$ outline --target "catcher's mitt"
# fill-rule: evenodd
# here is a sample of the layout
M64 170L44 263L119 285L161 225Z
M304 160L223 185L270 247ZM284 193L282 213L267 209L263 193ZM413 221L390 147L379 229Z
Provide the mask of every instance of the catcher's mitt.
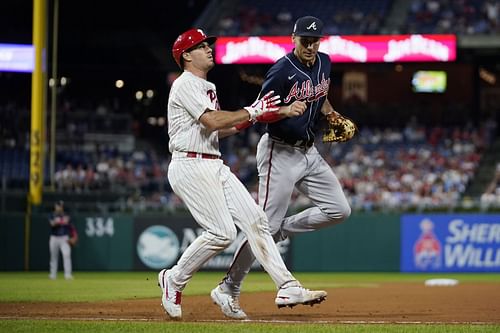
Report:
M327 115L326 117L328 121L328 126L323 136L323 142L344 142L350 140L354 135L357 130L356 126L352 120L337 113L334 112Z

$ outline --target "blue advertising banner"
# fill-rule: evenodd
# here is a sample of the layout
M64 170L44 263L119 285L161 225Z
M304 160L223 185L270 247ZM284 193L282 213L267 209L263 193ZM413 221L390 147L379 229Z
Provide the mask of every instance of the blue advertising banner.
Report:
M434 215L402 215L401 220L401 272L500 272L500 215L472 214L438 214Z

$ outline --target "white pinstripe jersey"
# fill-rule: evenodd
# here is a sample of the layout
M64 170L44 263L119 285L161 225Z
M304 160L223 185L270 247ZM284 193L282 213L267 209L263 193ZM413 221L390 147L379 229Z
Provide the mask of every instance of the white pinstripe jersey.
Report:
M174 81L169 95L168 108L168 133L170 138L169 145L169 149L171 153L175 151L204 153L216 155L220 156L218 136L218 131L209 132L199 120L199 119L206 109L216 110L220 110L216 92L216 86L212 83L196 76L189 71L185 71Z

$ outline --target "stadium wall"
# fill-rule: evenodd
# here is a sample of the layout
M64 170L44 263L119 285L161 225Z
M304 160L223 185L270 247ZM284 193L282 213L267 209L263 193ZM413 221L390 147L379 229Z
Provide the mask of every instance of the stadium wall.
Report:
M500 214L417 214L405 215L393 213L355 213L345 223L318 231L298 235L290 240L280 243L279 249L287 264L294 271L396 271L419 272L500 272ZM184 250L203 231L189 215L150 214L146 215L101 215L79 214L71 216L79 234L79 242L72 252L74 271L110 271L155 270L173 265ZM25 216L21 214L0 214L0 270L16 271L25 269L24 258ZM48 242L50 233L47 215L35 214L31 218L29 244L29 270L48 270L49 257ZM224 271L229 266L239 243L245 238L240 232L236 241L222 253L208 262L202 269ZM256 262L253 269L262 269ZM62 270L62 261L58 268Z

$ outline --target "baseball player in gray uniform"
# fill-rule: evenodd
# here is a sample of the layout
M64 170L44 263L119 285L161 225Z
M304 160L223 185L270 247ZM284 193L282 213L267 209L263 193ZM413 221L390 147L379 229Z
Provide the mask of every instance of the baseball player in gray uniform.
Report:
M327 295L326 291L313 291L303 288L287 269L269 231L267 218L263 210L255 202L245 187L220 159L219 138L236 133L235 125L249 119L253 120L264 113L277 112L287 117L297 116L304 112L305 107L299 103L281 108L275 106L280 102L279 97L271 91L255 101L252 105L233 112L220 110L215 85L207 80L207 73L215 64L210 46L217 38L207 37L201 29L190 29L179 36L174 43L172 51L174 59L184 71L172 85L168 103L168 117L169 149L172 154L172 160L168 169L168 179L174 191L183 201L198 224L205 230L184 252L176 264L170 269L162 269L158 275L158 283L162 292L162 305L170 318L182 318L181 295L182 291L193 275L205 262L222 251L234 241L237 233L236 225L245 233L250 249L278 287L275 303L279 306L316 303L324 300ZM247 315L241 310L237 300L228 294L211 293L212 300L221 307L227 316L242 319Z
M61 252L63 260L64 274L65 279L69 280L73 279L72 270L72 265L70 240L73 229L69 215L64 210L64 205L63 201L57 201L54 206L54 210L49 219L51 229L51 233L49 241L50 261L50 270L49 279L56 279L57 275L59 258L59 252Z
M294 27L292 38L295 47L293 51L276 62L269 70L263 83L261 95L272 89L282 96L283 106L300 101L307 103L307 108L303 114L294 118L267 117L267 133L262 136L258 144L256 157L259 179L259 202L269 219L270 231L274 239L278 242L295 233L312 231L342 222L350 215L351 210L340 183L331 168L318 152L314 145L315 135L324 116L335 111L328 101L327 96L329 90L331 65L328 55L318 52L323 24L317 17L307 16L298 19ZM242 282L255 259L246 240L241 245L226 276L213 292L231 295L235 299L239 297ZM294 215L285 217L294 187L313 201L314 206ZM245 128L239 123L238 128Z

